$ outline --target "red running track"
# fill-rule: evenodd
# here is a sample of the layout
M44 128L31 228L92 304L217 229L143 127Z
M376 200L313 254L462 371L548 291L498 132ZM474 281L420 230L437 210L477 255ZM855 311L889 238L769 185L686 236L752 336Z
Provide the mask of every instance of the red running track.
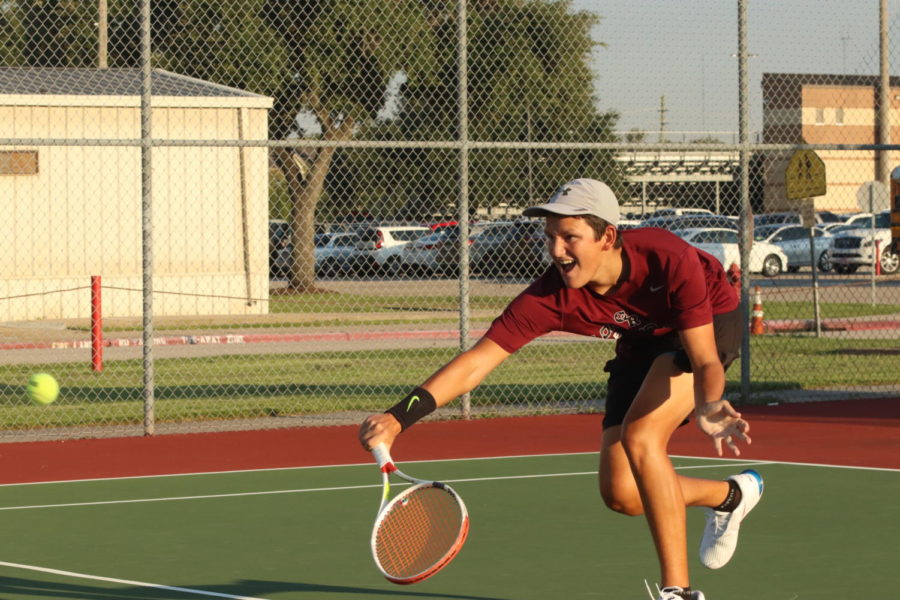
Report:
M50 442L0 443L0 483L13 483L340 464L370 462L372 457L356 443L356 426L326 427L101 439ZM743 446L742 459L793 462L900 469L900 399L881 399L789 404L740 408L751 424L752 446ZM598 451L601 414L484 419L419 424L398 438L392 453L399 461L551 453L592 452ZM672 455L715 457L712 443L691 424L676 431L669 449Z

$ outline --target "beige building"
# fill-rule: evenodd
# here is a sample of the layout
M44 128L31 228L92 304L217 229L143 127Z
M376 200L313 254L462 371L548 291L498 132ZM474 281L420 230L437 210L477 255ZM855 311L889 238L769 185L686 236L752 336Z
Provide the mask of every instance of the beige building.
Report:
M763 106L763 143L818 144L877 144L876 116L879 78L875 76L767 73L762 78ZM872 151L846 150L816 151L826 165L827 194L814 199L816 209L837 212L853 212L867 206L870 183L876 178L876 153ZM790 210L794 207L785 196L784 172L791 155L787 153L766 156L764 205L767 211ZM891 77L889 99L890 144L900 142L900 113L900 78ZM900 162L900 152L890 152L889 163L892 167Z
M0 321L90 317L90 276L102 276L104 317L142 315L142 213L141 148L132 144L141 137L139 70L0 68L0 140L30 140L17 146L0 145L0 196L3 208L0 217ZM152 148L152 213L154 284L154 315L255 314L268 312L268 153L266 147L162 146ZM155 69L152 80L152 134L155 140L266 140L270 98ZM43 145L41 140L93 140L87 144Z

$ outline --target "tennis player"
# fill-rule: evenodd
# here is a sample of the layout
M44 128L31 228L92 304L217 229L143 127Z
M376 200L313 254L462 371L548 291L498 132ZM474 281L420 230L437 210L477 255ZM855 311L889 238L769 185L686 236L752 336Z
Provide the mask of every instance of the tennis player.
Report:
M724 566L735 552L740 522L761 498L762 479L755 471L746 471L722 481L687 477L676 473L666 451L671 434L693 413L698 427L711 438L718 456L723 454L723 444L739 456L738 441L750 444L749 425L723 396L726 368L738 355L743 330L737 295L718 260L663 229L646 228L618 231L619 205L609 186L593 179L578 179L564 184L547 203L526 209L523 215L546 218L545 231L553 266L513 300L474 347L458 355L384 414L371 415L362 423L358 438L367 450L379 442L390 445L398 434L435 409L471 390L510 355L535 338L552 331L565 331L616 341L616 356L604 366L609 375L599 468L600 494L609 508L622 514L646 517L661 566L660 600L706 600L702 592L690 588L686 543L686 506L706 507L708 517L700 549L701 562L710 569Z

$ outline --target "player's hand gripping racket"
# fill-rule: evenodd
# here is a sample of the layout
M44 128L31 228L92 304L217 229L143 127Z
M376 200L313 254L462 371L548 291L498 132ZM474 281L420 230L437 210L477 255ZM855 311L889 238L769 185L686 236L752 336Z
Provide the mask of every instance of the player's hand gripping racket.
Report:
M462 500L450 486L439 482L415 479L399 471L393 462L386 445L380 444L371 450L382 472L383 482L383 496L371 537L371 549L377 567L389 581L399 584L412 584L432 576L448 564L462 548L468 534L469 520L466 508ZM389 500L391 473L415 485Z

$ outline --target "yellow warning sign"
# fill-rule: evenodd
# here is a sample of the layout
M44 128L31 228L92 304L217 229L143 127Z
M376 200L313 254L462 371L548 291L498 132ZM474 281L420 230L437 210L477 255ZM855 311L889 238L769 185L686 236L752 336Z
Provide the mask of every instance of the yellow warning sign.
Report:
M786 189L787 198L793 200L826 195L826 171L824 163L813 150L798 150L793 154L785 171Z

